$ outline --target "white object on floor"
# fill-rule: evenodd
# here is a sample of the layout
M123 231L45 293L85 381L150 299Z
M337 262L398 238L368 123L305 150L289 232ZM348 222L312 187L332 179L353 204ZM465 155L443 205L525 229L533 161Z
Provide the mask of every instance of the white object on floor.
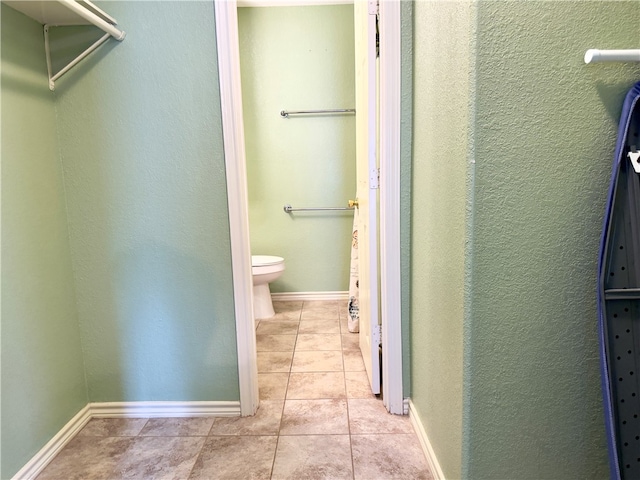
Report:
M354 215L351 243L351 259L350 268L349 289L348 312L348 332L355 333L359 332L359 281L358 248L358 210L355 210Z
M270 292L269 284L281 276L285 269L284 259L282 257L262 255L252 255L253 294L254 317L257 319L271 317L275 315Z

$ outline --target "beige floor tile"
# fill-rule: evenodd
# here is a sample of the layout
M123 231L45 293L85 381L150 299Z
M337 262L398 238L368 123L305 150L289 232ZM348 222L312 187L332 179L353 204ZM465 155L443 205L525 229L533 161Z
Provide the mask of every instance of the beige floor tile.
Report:
M296 351L311 351L334 350L341 350L341 336L338 334L298 334L295 347Z
M340 327L339 320L334 318L312 319L305 319L303 318L300 323L298 331L299 334L317 334L321 333L330 334L340 334Z
M105 437L128 436L135 436L139 434L147 422L149 418L92 418L87 424L78 434L80 436L96 436Z
M335 300L304 300L302 308L303 313L313 311L333 313L338 314L339 307L342 302Z
M316 435L345 434L349 433L346 400L342 399L326 399L322 400L286 400L280 429L280 435Z
M263 320L268 321L281 320L290 321L294 321L298 322L300 319L302 307L302 301L274 301L273 304L275 315L272 317Z
M214 417L197 417L195 418L153 418L148 421L140 433L140 436L180 436L184 437L191 436L207 436L214 421Z
M352 464L350 447L348 435L311 435L309 436L280 436L278 444L274 465L272 478L280 480L323 479L352 479Z
M353 457L354 475L355 480L385 479L412 480L432 480L433 477L430 472L416 436L408 434L372 435L351 435Z
M279 431L283 408L284 400L262 400L255 416L241 417L224 417L216 418L210 431L210 435L214 436L227 435L277 435Z
M405 415L394 415L387 412L381 400L375 398L371 399L348 399L350 430L352 434L385 433L397 433L414 434L413 426L411 425L409 417Z
M345 398L345 378L343 372L320 372L318 373L291 373L287 393L287 399L315 399L338 398Z
M289 373L258 373L259 395L261 400L269 400L284 399L286 396L287 387L289 379Z
M84 480L88 479L97 480L109 480L113 479L120 463L126 458L128 450L137 437L102 437L76 436L57 455L38 476L36 480Z
M303 311L300 318L300 322L323 321L334 321L339 323L339 315L335 312L325 311L320 310L316 311Z
M278 437L274 436L215 436L208 438L196 463L189 479L214 480L220 479L224 480L238 479L268 480L270 476Z
M293 361L291 369L292 372L318 372L339 371L343 371L342 354L340 351L318 351L314 352L300 351L296 351L293 357Z
M206 437L136 437L128 450L126 456L118 466L116 473L113 478L134 480L145 479L180 480L188 477L205 442Z
M370 398L375 399L376 397L372 392L366 372L361 371L359 372L345 372L346 390L347 398Z
M303 301L299 300L273 300L272 304L276 313L300 312L302 309Z
M361 353L359 350L343 350L342 354L344 363L344 371L365 371L365 368Z
M296 335L256 335L256 348L258 352L265 351L293 351L296 343Z
M359 340L359 333L344 333L341 335L342 345L342 350L355 350L360 351Z
M296 335L298 331L299 322L287 320L261 320L256 330L256 335Z
M276 312L274 316L269 317L265 318L261 318L260 320L266 322L281 321L296 322L300 322L301 313L299 310L296 312L292 311L288 311L279 313Z
M289 373L291 366L293 352L257 352L257 358L258 372L263 373L284 372Z
M344 334L350 333L348 329L348 321L347 317L343 317L341 316L339 321L340 323L340 331L343 335Z

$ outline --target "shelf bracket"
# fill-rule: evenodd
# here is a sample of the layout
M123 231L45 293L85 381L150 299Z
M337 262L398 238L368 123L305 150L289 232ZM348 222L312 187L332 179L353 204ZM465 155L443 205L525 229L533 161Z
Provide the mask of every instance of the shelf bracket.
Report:
M111 37L111 35L107 33L99 39L68 64L57 73L52 75L52 66L49 42L49 25L44 26L45 49L49 83L49 89L54 92L55 88L55 82L77 64Z
M44 34L45 50L49 82L49 90L55 91L55 82L77 64L104 43L111 37L121 42L127 34L114 26L116 21L105 15L105 16L114 22L114 24L110 23L81 5L74 0L58 0L58 3L66 7L74 12L86 21L103 30L105 34L80 54L57 73L53 75L49 37L49 31L52 26L69 26L67 25L62 25L44 24ZM85 2L87 3L93 6L90 2Z

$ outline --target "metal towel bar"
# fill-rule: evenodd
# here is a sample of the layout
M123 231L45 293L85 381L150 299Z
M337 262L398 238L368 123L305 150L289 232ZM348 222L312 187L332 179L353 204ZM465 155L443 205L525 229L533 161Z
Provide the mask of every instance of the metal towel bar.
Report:
M355 114L356 113L355 109L325 109L321 110L315 110L293 111L289 111L283 110L279 113L282 117L287 118L291 115L299 115L306 114L310 115L317 114L332 114L351 113Z
M319 207L297 208L292 207L290 204L285 204L283 208L285 213L290 213L294 211L342 211L353 210L355 207Z

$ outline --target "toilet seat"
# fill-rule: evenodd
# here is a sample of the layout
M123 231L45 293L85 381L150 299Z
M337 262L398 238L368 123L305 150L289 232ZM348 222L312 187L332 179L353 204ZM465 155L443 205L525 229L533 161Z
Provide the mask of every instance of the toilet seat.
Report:
M252 266L255 267L275 265L284 262L284 258L276 256L262 255L252 255Z

